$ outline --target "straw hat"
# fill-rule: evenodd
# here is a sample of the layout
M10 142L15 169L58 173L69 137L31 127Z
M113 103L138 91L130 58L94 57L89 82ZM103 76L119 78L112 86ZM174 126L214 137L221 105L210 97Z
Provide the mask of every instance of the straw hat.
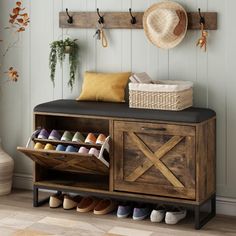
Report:
M160 48L168 49L177 46L184 38L187 31L188 21L187 13L183 7L179 4L175 2L169 1L165 1L153 5L145 11L143 19L143 24L145 33L148 39L155 45Z

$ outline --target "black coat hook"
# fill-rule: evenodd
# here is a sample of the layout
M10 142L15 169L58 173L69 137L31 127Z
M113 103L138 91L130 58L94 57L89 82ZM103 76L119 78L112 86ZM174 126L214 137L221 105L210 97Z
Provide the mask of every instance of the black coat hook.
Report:
M98 23L100 24L104 24L104 17L100 15L99 8L97 8L97 13L99 17Z
M129 12L131 17L131 21L130 21L132 25L136 24L137 22L136 18L132 15L132 10L133 9L129 8Z
M73 24L73 17L69 15L68 10L68 8L66 8L66 12L68 17L68 21L67 19L68 24Z
M198 9L200 20L200 26L201 24L205 25L205 19L202 15L201 13L201 9L200 8Z

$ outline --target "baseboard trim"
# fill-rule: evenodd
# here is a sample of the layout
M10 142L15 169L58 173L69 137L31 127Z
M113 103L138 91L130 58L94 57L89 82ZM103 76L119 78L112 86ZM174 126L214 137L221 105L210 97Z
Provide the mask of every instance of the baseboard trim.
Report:
M216 199L216 213L221 215L236 216L236 199L231 198L227 198L218 196Z
M32 175L22 174L18 173L14 173L13 178L13 188L28 190L32 190L33 188L33 179Z
M216 199L216 213L221 215L236 216L236 199L231 198L227 198L218 196ZM33 186L33 178L31 175L27 175L23 174L15 173L13 177L13 187L15 188L28 190L32 190Z

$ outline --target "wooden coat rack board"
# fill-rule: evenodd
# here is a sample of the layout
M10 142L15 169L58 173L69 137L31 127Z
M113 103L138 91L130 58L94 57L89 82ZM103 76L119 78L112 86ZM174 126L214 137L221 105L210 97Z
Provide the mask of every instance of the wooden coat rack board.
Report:
M101 15L104 20L104 28L111 29L142 29L143 27L142 21L144 12L133 12L132 14L136 19L136 23L131 25L131 20L132 18L129 12L102 12ZM60 17L60 28L97 28L98 24L99 17L97 12L60 12L59 19ZM205 30L217 30L217 12L203 12L201 13L205 20ZM188 22L189 20L188 29L191 30L199 30L199 24L200 20L198 12L188 12Z

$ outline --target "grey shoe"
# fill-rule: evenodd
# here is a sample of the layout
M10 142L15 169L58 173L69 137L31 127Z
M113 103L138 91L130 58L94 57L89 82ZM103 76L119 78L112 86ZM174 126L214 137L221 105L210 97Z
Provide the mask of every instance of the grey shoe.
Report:
M142 220L149 216L150 214L150 208L148 207L136 207L135 209L134 207L133 214L133 220Z
M126 218L131 214L133 209L132 204L128 205L130 204L122 204L124 205L120 205L118 206L117 215L118 218Z

